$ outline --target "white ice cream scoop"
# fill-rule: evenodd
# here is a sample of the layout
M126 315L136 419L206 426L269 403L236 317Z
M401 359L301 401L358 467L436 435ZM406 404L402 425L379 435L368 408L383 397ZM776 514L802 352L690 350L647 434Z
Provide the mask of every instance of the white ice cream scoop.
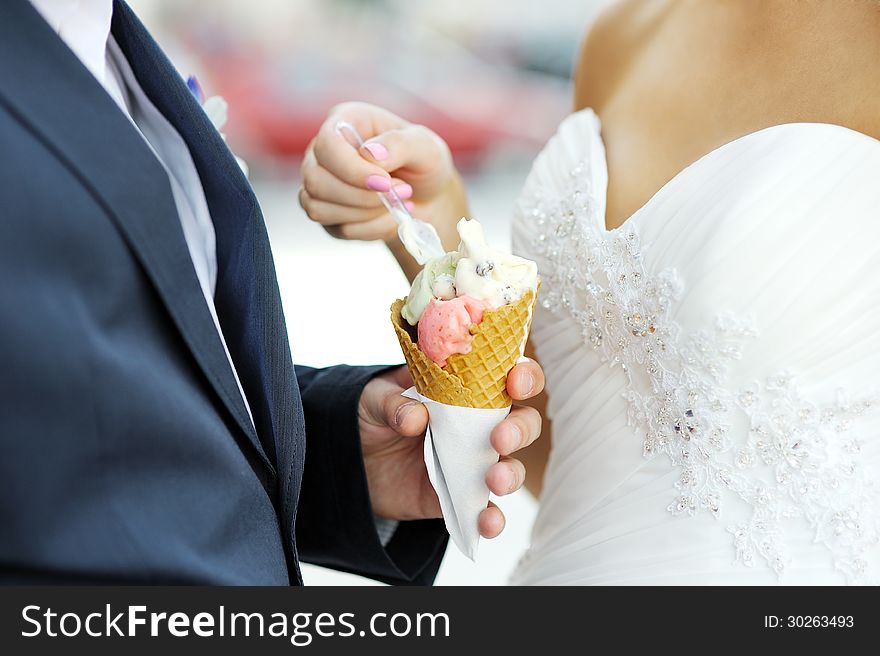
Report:
M493 249L487 245L482 227L477 221L462 219L456 226L461 239L458 252L460 256L456 268L454 285L458 296L467 295L486 301L494 308L513 303L522 297L529 289L537 290L537 267L535 262Z
M398 236L406 249L420 265L424 265L430 259L442 256L445 252L437 232L433 226L412 216L392 186L388 192L376 192L398 225ZM364 144L364 140L353 125L345 121L339 121L334 128L350 145L359 150Z

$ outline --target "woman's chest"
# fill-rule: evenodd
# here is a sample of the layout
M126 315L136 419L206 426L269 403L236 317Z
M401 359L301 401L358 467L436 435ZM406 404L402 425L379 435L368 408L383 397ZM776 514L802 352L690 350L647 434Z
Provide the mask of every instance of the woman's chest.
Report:
M808 30L756 30L747 26L701 25L697 19L683 24L672 23L638 50L611 91L592 104L602 122L602 135L606 150L608 173L606 224L609 229L617 228L660 189L690 164L735 139L775 125L802 122L838 124L875 137L880 136L880 60L869 56L880 44L867 39L842 45L830 29L808 39Z

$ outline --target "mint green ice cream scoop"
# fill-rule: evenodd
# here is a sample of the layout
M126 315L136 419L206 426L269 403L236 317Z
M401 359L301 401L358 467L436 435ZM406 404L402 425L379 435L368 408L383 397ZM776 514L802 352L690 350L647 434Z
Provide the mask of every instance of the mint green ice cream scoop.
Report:
M404 319L411 325L416 325L423 312L433 297L443 298L447 297L451 298L455 296L455 292L450 283L454 278L459 257L459 252L453 251L428 261L421 272L415 278L405 304L402 309L401 313ZM444 287L449 287L450 293L446 293Z

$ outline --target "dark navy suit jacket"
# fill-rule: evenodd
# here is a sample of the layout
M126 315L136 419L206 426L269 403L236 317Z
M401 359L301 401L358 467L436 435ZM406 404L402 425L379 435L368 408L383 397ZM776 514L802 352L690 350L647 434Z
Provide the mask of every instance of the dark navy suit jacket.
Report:
M203 297L184 238L166 172L106 92L26 0L0 1L0 581L255 584L300 583L299 558L394 583L433 581L447 541L440 521L403 522L386 548L381 546L374 526L359 445L356 405L363 387L379 368L336 367L319 370L293 367L264 221L253 193L223 141L155 42L124 2L115 4L112 32L147 95L187 142L203 184L217 236L218 275L215 302L227 342L255 420L252 425Z

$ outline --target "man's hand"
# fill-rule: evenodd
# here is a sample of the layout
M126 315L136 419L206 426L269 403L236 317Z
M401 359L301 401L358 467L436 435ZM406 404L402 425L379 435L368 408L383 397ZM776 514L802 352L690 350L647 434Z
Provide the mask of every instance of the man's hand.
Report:
M382 517L405 520L441 517L440 503L429 480L423 458L424 435L428 422L428 411L424 405L400 394L413 384L406 366L374 378L364 389L359 406L359 424L365 466L374 513ZM486 473L486 483L490 491L499 496L510 494L522 487L525 477L525 469L521 462L510 457L512 453L531 444L541 433L541 418L537 411L527 406L514 406L509 416L496 427L491 434L491 442L501 459ZM544 385L544 375L538 364L531 360L514 366L507 378L507 391L514 400L528 399L540 393ZM504 514L491 502L479 517L479 528L482 537L493 538L500 534L505 524Z

